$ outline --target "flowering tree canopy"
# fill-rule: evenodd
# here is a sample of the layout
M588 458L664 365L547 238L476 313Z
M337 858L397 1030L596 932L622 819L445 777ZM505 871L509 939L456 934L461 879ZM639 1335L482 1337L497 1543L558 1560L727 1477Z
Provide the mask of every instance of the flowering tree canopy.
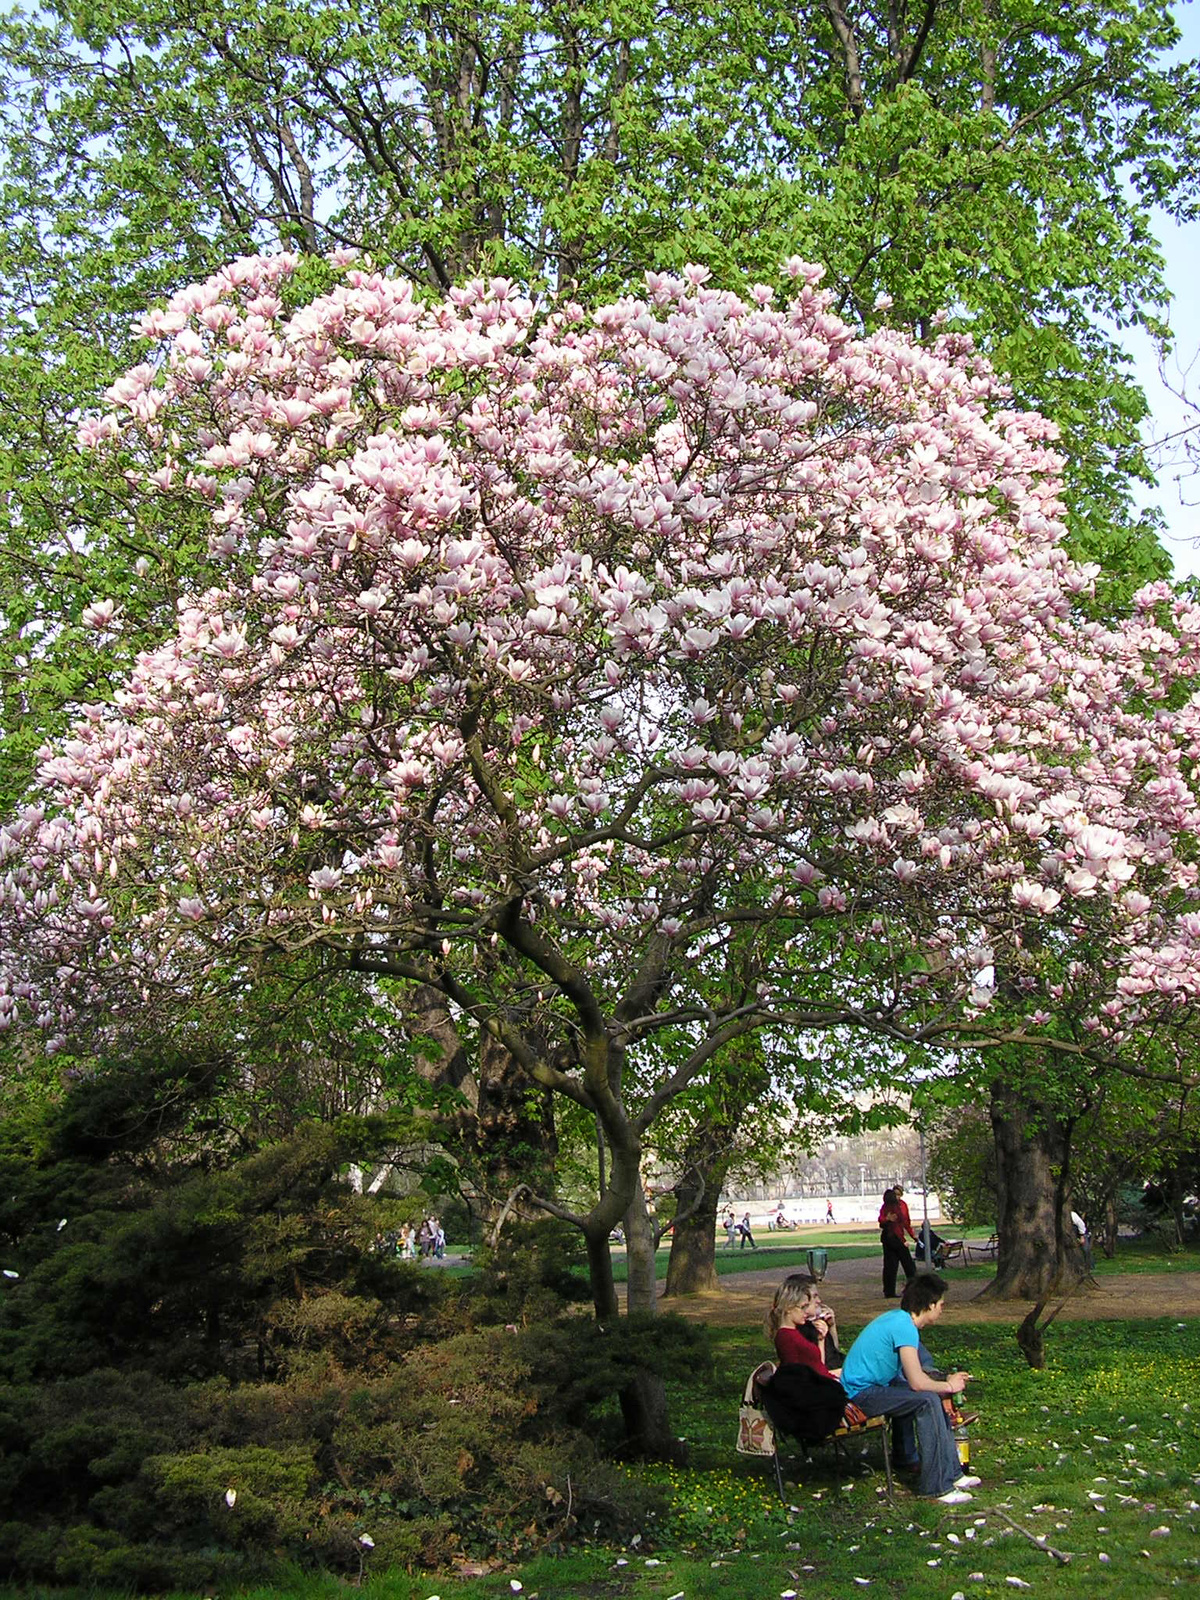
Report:
M36 796L3 831L1 1018L27 1013L58 1037L88 1005L112 1017L158 993L200 994L243 958L322 948L331 962L434 987L465 1024L492 1032L537 1080L598 1112L613 1140L614 1189L590 1222L605 1235L635 1187L637 1142L663 1103L738 1033L765 1024L900 1023L912 993L983 1007L988 969L1021 972L1040 930L1104 926L1124 965L1093 1027L1115 1028L1121 1008L1197 984L1200 915L1163 920L1194 887L1196 713L1176 686L1194 668L1200 611L1155 586L1120 633L1080 615L1092 573L1064 555L1051 425L1011 409L988 364L958 335L925 349L892 330L859 337L832 312L817 269L793 261L790 303L715 291L698 268L589 314L566 301L539 308L505 280L471 283L428 305L407 285L344 256L327 291L289 311L298 258L242 259L144 319L157 353L109 390L110 411L83 424L80 443L128 484L133 503L206 523L227 582L180 605L176 638L143 658L114 703L87 707L71 738L43 753ZM624 1070L637 1043L672 1028L687 1046L634 1095ZM119 607L98 595L87 615L100 638L121 626Z

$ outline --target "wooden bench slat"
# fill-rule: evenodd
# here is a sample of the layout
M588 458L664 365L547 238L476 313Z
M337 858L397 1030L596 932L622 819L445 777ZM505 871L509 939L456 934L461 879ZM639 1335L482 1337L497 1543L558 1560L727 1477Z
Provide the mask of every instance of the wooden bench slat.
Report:
M834 1430L831 1437L844 1437L862 1433L884 1426L889 1419L884 1416L867 1417L866 1422L848 1427L840 1427Z

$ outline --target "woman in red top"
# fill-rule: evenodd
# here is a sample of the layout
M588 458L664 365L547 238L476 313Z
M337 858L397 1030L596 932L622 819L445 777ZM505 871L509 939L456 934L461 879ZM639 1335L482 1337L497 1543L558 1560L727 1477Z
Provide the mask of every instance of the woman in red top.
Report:
M835 1378L840 1377L840 1369L831 1371L823 1362L822 1353L830 1324L819 1314L820 1298L815 1284L806 1275L794 1274L784 1280L776 1292L766 1325L768 1334L772 1338L781 1364L798 1363L809 1367L821 1376Z
M827 1368L820 1354L829 1324L816 1314L821 1306L815 1285L804 1275L792 1274L779 1286L766 1321L767 1333L773 1340L780 1364L762 1391L762 1402L775 1427L810 1443L822 1440L841 1424L847 1400L837 1373Z

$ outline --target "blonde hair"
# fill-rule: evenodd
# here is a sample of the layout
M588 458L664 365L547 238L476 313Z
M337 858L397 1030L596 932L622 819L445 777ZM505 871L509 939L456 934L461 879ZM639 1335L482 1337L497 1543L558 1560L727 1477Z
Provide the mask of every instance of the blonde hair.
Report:
M766 1336L773 1340L780 1327L784 1315L794 1308L804 1306L820 1298L814 1280L806 1274L790 1274L778 1287L765 1323Z

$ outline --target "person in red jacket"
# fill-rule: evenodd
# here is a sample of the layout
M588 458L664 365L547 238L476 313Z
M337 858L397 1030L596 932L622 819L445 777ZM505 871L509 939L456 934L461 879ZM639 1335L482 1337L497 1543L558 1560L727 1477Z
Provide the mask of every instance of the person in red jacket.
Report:
M904 1190L900 1184L896 1184L892 1187L896 1198L896 1203L901 1225L905 1232L915 1243L918 1239L912 1226L909 1210L904 1199Z
M897 1198L895 1188L888 1188L884 1193L878 1221L881 1230L883 1293L889 1299L895 1297L898 1267L903 1264L907 1283L915 1277L915 1265L905 1240L905 1230L903 1218L907 1216L907 1208ZM911 1222L907 1230L911 1233Z

